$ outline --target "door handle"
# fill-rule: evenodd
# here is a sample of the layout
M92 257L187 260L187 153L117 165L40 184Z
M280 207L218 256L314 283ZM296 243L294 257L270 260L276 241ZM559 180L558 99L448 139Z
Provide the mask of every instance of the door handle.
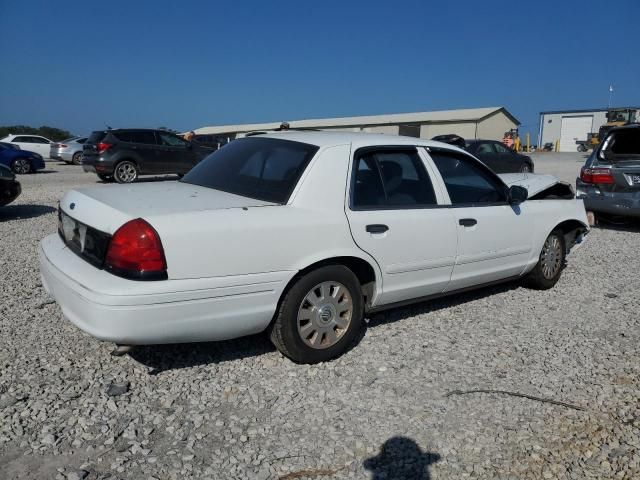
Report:
M370 233L383 233L389 230L389 226L382 224L371 224L366 226L366 231Z
M477 220L472 218L464 218L459 220L459 224L462 226L469 227L473 226L477 224Z

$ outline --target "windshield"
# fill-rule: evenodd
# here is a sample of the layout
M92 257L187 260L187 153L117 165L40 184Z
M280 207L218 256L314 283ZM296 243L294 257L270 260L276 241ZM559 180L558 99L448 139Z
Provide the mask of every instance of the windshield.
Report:
M181 181L187 183L206 187L248 197L282 204L286 203L308 163L318 150L317 146L285 140L270 138L250 137L233 141L207 157L189 172Z

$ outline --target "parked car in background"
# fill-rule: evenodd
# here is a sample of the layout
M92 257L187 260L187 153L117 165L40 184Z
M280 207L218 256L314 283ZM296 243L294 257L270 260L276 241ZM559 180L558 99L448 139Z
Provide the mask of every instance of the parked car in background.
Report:
M73 137L60 142L52 143L50 146L50 158L60 160L77 165L81 165L81 162L83 150L83 145L87 139L87 137Z
M578 197L583 199L587 210L602 214L626 217L640 217L640 124L634 124L610 129L604 140L589 157L580 172L580 176L576 180L576 192Z
M529 156L521 154L505 146L502 142L490 140L484 140L478 139L466 140L457 135L450 134L448 135L440 135L433 138L434 141L439 141L460 147L466 150L473 155L478 158L496 173L527 173L534 172L534 165L533 161Z
M37 153L44 158L48 158L50 151L50 146L53 142L45 137L34 135L20 135L9 135L0 140L3 142L8 142L17 145L22 150L29 151Z
M10 148L18 150L20 150L20 147L16 144L8 142L4 142L0 141L0 145Z
M8 168L3 165L0 165L0 206L4 206L15 200L21 194L21 185L16 179L15 174Z
M20 174L33 173L38 170L45 168L45 163L43 157L37 153L16 148L16 146L12 144L6 145L5 142L0 142L0 164L1 164L9 168L15 173Z
M174 174L183 175L214 150L185 140L170 132L163 130L141 129L111 129L113 130L94 131L88 138L83 147L82 163L84 171L96 173L98 177L105 181L114 180L119 183L132 183L141 175L155 175Z
M69 191L60 201L58 234L48 236L41 242L40 259L43 284L61 306L65 316L83 330L100 339L126 345L208 341L233 338L268 330L272 340L282 353L296 361L313 363L328 360L343 353L357 336L365 314L404 303L427 299L497 282L521 278L532 288L547 289L556 285L571 249L582 242L589 229L583 204L571 194L560 200L555 191L558 181L552 176L509 174L508 183L467 152L445 144L407 137L343 132L288 132L249 136L229 143L196 166L179 182L85 188ZM532 197L523 185L532 186Z

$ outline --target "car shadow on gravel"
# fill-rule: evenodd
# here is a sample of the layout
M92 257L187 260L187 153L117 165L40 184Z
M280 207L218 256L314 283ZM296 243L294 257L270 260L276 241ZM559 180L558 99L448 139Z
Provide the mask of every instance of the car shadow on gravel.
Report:
M398 436L390 438L381 446L380 451L376 456L366 459L363 463L364 468L372 473L372 480L406 479L407 480L430 480L429 466L439 461L441 457L439 454L431 452L423 452L417 444L410 438Z
M389 323L455 306L501 293L509 292L521 287L521 283L517 280L512 281L490 286L452 295L395 308L372 314L366 328L374 328Z
M259 334L226 341L195 343L139 346L129 352L129 356L136 361L150 368L150 374L154 375L165 371L186 368L214 363L221 363L262 355L276 350L265 334Z
M640 233L640 220L633 218L609 218L598 216L595 228L603 230L612 230L633 233Z
M36 205L23 204L19 205L11 205L0 207L0 221L26 219L33 218L55 212L56 208L45 205Z

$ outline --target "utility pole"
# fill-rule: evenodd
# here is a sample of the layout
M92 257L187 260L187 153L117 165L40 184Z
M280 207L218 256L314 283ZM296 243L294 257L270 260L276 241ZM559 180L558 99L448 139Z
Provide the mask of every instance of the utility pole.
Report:
M611 107L612 97L614 89L612 84L610 84L609 88L609 92L608 109L612 108Z

